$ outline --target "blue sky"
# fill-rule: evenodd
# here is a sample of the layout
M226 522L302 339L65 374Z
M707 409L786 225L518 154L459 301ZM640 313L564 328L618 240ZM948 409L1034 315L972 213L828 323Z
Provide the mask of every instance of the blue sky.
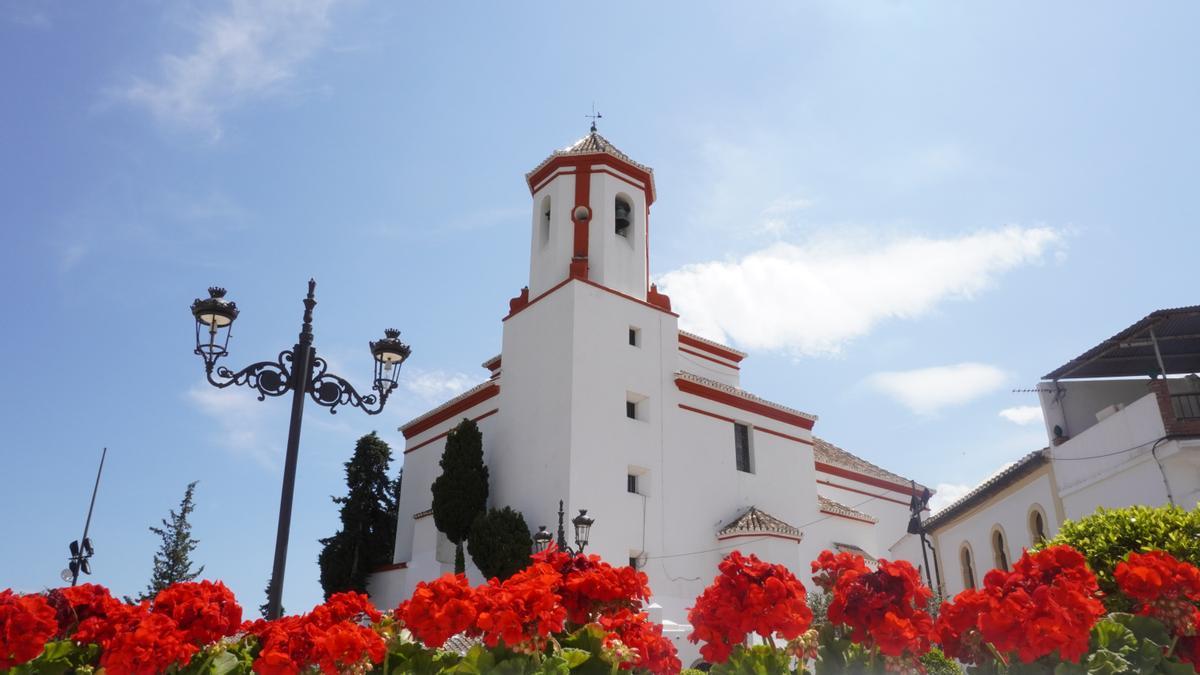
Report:
M745 388L820 416L816 433L895 471L955 493L1044 442L1032 395L1011 393L1154 309L1196 303L1198 106L1196 5L832 3L428 3L416 5L333 1L90 4L16 0L0 5L0 227L0 280L8 290L0 455L0 585L32 590L56 583L70 540L79 536L100 447L111 448L93 525L96 580L132 594L147 582L156 540L147 530L199 479L194 526L207 577L225 579L250 608L260 603L271 559L287 403L213 391L203 380L187 305L210 284L224 284L241 308L229 365L270 358L295 341L306 279L318 278L317 349L346 377L364 384L371 373L366 343L394 325L415 348L400 390L380 417L308 408L284 606L302 611L318 600L316 539L334 532L342 469L357 437L374 429L399 448L397 425L486 376L478 364L498 351L505 304L527 280L529 196L522 175L552 151L582 136L594 100L605 136L655 171L659 197L651 218L651 273L674 299L685 326L753 352L742 365Z

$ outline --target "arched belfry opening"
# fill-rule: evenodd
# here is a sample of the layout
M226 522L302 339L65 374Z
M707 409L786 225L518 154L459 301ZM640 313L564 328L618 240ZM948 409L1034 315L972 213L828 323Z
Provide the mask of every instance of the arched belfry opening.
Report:
M628 200L622 196L617 196L614 203L615 225L615 233L620 236L628 238L630 236L632 228L632 207Z

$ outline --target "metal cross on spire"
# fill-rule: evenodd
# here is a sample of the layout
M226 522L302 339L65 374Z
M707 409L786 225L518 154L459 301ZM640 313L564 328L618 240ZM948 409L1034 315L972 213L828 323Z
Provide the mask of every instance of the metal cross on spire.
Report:
M584 116L587 118L591 119L590 133L596 133L597 131L596 121L602 118L602 114L596 111L594 103L593 102L592 109L592 114Z

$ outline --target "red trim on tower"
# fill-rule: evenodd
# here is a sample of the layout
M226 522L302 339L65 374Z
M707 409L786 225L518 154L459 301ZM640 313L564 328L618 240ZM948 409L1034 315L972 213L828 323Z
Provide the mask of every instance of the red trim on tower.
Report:
M405 449L404 454L407 454L448 436L449 430L440 434L415 445L410 448ZM473 422L477 422L498 412L498 408L482 414L472 419Z
M739 363L744 357L743 355L693 338L687 335L681 333L678 337L679 342L694 348L699 349L736 363Z
M718 536L717 539L722 541L730 539L741 538L773 538L782 539L798 543L802 541L803 535L796 537L774 533L767 533L743 533Z
M740 370L740 367L718 359L683 347L679 347L679 350L692 355L718 364L727 368L731 368L735 370Z
M594 215L591 211L590 200L590 180L591 174L590 161L576 164L574 200L575 204L571 209L570 216L574 225L573 257L570 266L569 276L576 278L588 278L589 225ZM588 215L587 219L576 219L575 212L581 206L588 210Z
M586 166L589 170L592 164L602 165L607 164L635 179L643 182L644 186L638 188L646 194L647 207L655 201L655 196L652 189L652 175L644 169L633 165L613 155L602 152L596 152L587 154L575 155L562 155L551 158L540 170L526 179L532 194L541 188L544 181L558 169L564 167L578 169Z
M491 384L478 392L459 401L427 417L421 419L405 427L400 428L406 439L411 438L499 394L500 388L499 384L492 382Z
M794 426L811 430L815 421L756 401L750 400L682 378L676 378L675 382L680 391L782 422Z
M643 306L677 317L680 315L662 307L626 294L585 278L567 278L553 287L507 315L501 321L505 321L541 300L574 280L578 281Z
M891 491L909 495L919 495L920 493L908 485L899 485L876 477L863 474L841 467L821 462L815 460L815 467L819 471L833 475L854 480L861 483L883 488Z
M677 405L681 409L715 418L730 423L737 423L738 420L701 409L690 406L681 403ZM759 426L752 426L753 430L762 432L803 444L812 445L812 441L779 432Z
M406 562L400 562L380 566L374 570L374 573L379 573L402 569L407 569L408 563Z

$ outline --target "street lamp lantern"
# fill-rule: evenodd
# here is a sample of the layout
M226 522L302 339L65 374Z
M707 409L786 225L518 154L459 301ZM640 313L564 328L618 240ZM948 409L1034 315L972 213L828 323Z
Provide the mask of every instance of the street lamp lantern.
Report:
M209 297L195 300L191 306L191 310L196 322L196 353L204 358L207 364L227 354L227 348L233 322L238 316L239 310L233 301L225 299L226 292L224 288L214 286L208 289ZM207 333L207 341L203 334Z
M553 535L547 530L547 526L541 525L538 532L533 535L533 547L534 553L540 553L546 551L553 539Z
M291 417L287 442L273 570L268 593L268 619L276 619L280 615L302 416L306 396L335 414L340 406L358 407L371 416L382 412L390 393L396 388L400 367L410 354L411 348L399 340L400 330L387 329L383 339L369 343L375 367L371 388L375 393L360 394L347 380L328 371L328 363L317 355L313 343L312 319L315 306L315 280L309 279L299 339L292 349L281 352L275 360L254 363L236 372L224 366L216 366L218 360L227 355L232 324L239 314L236 304L225 298L226 290L219 287L208 288L209 297L195 300L190 307L196 323L196 353L204 362L207 380L215 387L246 386L257 391L259 401L292 393Z
M595 519L587 515L587 509L580 509L579 514L571 521L575 530L575 542L579 553L582 554L588 543L590 531Z
M399 339L400 331L393 328L384 330L385 336L382 340L369 342L369 346L375 362L375 383L373 388L381 393L392 390L397 384L400 368L411 352L411 348Z

